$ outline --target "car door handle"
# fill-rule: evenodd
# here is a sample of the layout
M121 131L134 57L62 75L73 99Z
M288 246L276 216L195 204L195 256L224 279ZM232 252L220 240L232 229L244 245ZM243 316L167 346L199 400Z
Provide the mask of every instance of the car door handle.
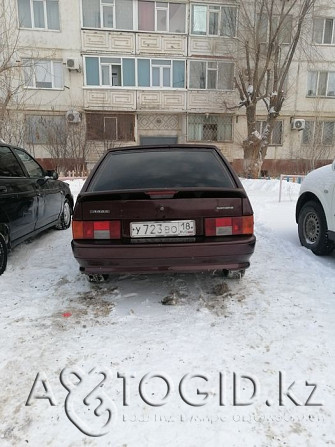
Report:
M6 186L0 186L0 192L7 192L7 190Z

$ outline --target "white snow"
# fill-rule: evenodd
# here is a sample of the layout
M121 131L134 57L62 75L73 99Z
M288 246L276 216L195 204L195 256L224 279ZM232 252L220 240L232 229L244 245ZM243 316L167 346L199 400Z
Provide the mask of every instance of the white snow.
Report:
M261 134L256 130L251 133L256 139L261 140L262 138Z
M70 247L71 231L49 231L32 241L16 248L10 255L7 271L0 277L1 335L0 446L7 446L140 446L262 446L316 447L334 444L334 347L335 254L321 259L299 245L294 214L299 185L285 182L282 202L278 202L279 180L243 180L254 208L257 243L251 266L242 280L225 280L219 273L146 275L119 275L104 283L92 285L79 272ZM182 378L188 373L204 377L187 377L182 383L184 398L204 406L193 406L183 402L178 388ZM123 379L116 374L137 376L128 380L125 395L127 406L123 405ZM141 382L142 400L139 390L141 379L148 373L160 373L162 377ZM102 417L98 417L94 412L100 402L93 398L98 393L103 399ZM105 383L83 402L84 398L97 386L103 377L99 371L107 373ZM105 434L100 437L87 436L77 428L85 425L92 434ZM76 195L83 181L72 181L70 186ZM68 413L77 425L71 422L63 408L69 390ZM240 378L244 375L252 377L257 386L255 397L251 399L254 389L251 380ZM112 423L101 429L107 421L107 408L112 410ZM233 399L233 373L236 373L236 403ZM323 406L305 405L314 387L306 385L317 385L309 403ZM283 382L282 402L280 406L279 376ZM149 406L144 400L165 404L161 406ZM171 384L170 392L163 403L167 388L165 381ZM26 405L38 372L40 375ZM60 383L60 373L65 368L62 379L67 389ZM71 368L77 372L77 379L70 375ZM164 299L175 305L162 305ZM251 405L236 405L250 400Z
M247 89L247 93L250 95L252 95L252 94L254 90L254 89L253 85L249 85Z

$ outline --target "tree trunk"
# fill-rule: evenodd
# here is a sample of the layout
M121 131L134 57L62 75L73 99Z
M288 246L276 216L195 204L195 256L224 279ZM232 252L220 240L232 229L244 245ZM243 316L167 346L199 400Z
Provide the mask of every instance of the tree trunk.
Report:
M246 108L247 125L248 137L243 141L244 159L244 174L246 178L258 178L261 168L263 160L259 160L259 156L261 149L261 142L262 144L261 136L257 130L256 115L256 104L250 103Z
M267 149L269 144L276 117L276 114L269 113L267 117L265 127L263 125L262 134L258 132L256 124L256 104L252 104L246 109L247 119L248 137L243 141L244 159L244 174L246 178L259 178L260 176L262 165L267 153Z
M251 134L248 139L244 140L243 144L244 154L244 174L246 178L259 178L263 162L263 157L261 156L261 152L262 140L256 138Z

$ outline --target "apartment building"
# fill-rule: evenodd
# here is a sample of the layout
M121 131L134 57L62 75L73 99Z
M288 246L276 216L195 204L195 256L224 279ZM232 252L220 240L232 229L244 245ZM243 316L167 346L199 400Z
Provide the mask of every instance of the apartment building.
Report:
M165 1L141 0L11 0L15 3L19 40L20 62L26 97L23 103L26 145L34 150L35 156L45 160L51 158L52 146L65 145L70 133L77 136L74 145L85 147L80 156L84 157L89 170L108 147L135 144L178 143L213 143L220 147L223 153L238 169L242 169L242 141L246 135L246 120L243 108L233 108L240 101L234 83L239 52L238 26L239 0L183 0ZM265 166L270 174L280 172L300 172L305 168L304 159L331 160L335 154L335 6L325 2L325 8L316 7L313 17L306 26L309 30L307 46L299 48L287 79L287 98L273 132ZM261 131L266 115L266 109L259 106L258 126ZM52 141L50 146L50 129L54 129Z

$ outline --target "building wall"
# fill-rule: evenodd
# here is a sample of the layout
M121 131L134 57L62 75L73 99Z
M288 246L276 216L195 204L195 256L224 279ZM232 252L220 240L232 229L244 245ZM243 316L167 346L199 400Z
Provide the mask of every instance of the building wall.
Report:
M83 26L81 1L69 2L65 0L59 0L60 31L20 28L20 56L22 61L27 58L38 60L53 60L63 63L63 85L59 88L27 88L29 94L25 104L25 115L62 116L67 122L69 111L79 112L80 119L74 123L68 122L67 126L76 126L86 132L86 113L99 113L112 120L115 114L129 114L134 116L134 137L115 141L101 138L100 143L96 140L86 155L91 167L106 148L106 144L139 144L142 137L148 136L177 137L179 143L196 141L189 136L188 123L196 115L203 117L208 137L215 134L216 119L231 119L232 138L226 137L226 141L218 141L204 138L196 142L216 143L229 160L240 166L243 157L242 142L246 134L246 120L243 108L237 110L231 107L239 102L238 94L233 87L220 90L190 88L190 77L192 73L192 62L199 61L225 63L233 62L238 52L238 40L233 37L219 37L204 35L195 35L190 32L191 5L239 6L239 1L229 0L225 1L175 0L178 4L186 5L185 32L166 32L131 30L106 29ZM311 149L302 144L303 132L291 129L293 119L335 121L335 97L316 98L307 96L308 71L335 71L335 38L334 43L329 45L322 44L310 46L309 51L300 48L290 70L288 81L288 94L279 118L282 122L282 138L279 144L269 146L267 158L271 161L276 160L290 160L308 158ZM185 84L182 88L166 87L145 87L138 85L137 72L134 86L109 86L87 85L85 59L95 60L100 56L101 60L123 58L135 65L142 59L157 61L162 60L185 61ZM326 2L323 10L315 10L315 16L335 18L335 8ZM35 156L48 157L48 145L35 142L34 147ZM260 102L258 112L260 122L266 115L266 110ZM69 58L77 62L76 69L68 69ZM329 159L335 157L334 146L329 148ZM134 0L134 15L138 15L138 3ZM306 27L313 29L311 21Z

